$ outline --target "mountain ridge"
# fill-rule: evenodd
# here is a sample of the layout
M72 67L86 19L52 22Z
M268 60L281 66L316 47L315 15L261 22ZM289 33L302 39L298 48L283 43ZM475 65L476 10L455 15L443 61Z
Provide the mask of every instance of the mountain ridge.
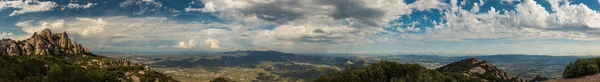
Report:
M146 82L150 81L167 82L179 82L172 78L163 74L150 69L147 65L126 60L111 58L94 54L87 48L78 43L74 40L70 40L66 32L53 34L49 29L44 29L41 33L36 32L29 38L24 40L0 39L0 65L7 65L5 66L0 66L0 82L40 81L44 82L48 81L69 82L103 82L107 81L112 82L116 81L129 82Z
M528 81L522 79L519 77L508 74L501 69L496 68L491 61L480 60L476 58L469 58L463 60L448 64L444 66L438 68L435 70L442 72L449 72L460 73L466 75L470 77L478 78L483 80L486 81L498 82L498 81L502 82L506 81L515 82L526 82Z

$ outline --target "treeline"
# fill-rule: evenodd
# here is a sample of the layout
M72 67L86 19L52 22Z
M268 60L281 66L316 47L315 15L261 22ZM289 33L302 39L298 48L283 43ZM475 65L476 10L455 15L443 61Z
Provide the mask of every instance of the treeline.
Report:
M77 60L74 59L83 59L81 58L59 58L61 57L31 55L27 56L16 56L0 55L0 82L111 82L128 81L132 81L132 79L124 79L125 75L125 72L132 71L138 71L143 70L143 66L123 66L104 68L84 68L85 66L74 64ZM146 73L142 75L137 75L140 81L146 82L150 82L156 80L156 78L161 78L161 82L165 82L169 80L163 78L170 78L160 74L160 73L153 71L145 71ZM85 62L83 61L77 61L80 62Z

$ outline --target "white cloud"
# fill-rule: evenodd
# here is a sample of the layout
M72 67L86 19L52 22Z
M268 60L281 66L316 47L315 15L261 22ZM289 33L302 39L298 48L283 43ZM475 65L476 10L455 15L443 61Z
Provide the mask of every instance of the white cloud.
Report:
M462 9L458 6L452 6L443 18L448 22L437 24L433 27L424 29L426 34L420 34L404 33L400 34L400 38L420 40L450 40L452 41L468 39L508 39L513 40L536 39L560 39L583 40L600 40L600 30L596 27L600 27L600 25L596 23L600 21L600 13L589 8L585 5L581 4L568 4L557 6L553 6L552 9L556 13L548 13L543 7L532 0L526 0L521 3L516 5L516 9L512 11L501 10L508 12L505 14L500 14L499 11L493 8L485 13L477 13ZM551 1L551 4L557 4L562 1Z
M38 12L49 11L58 5L55 2L49 1L28 0L19 0L15 1L3 0L4 1L0 1L0 10L3 10L7 8L13 8L18 9L14 11L8 16L13 16L27 13L34 12Z
M200 8L193 8L190 6L184 9L186 10L184 11L188 12L193 11L191 12L196 11L202 11L202 9Z
M193 39L190 39L187 43L183 41L177 42L179 43L171 47L176 48L188 49L191 48L196 48L197 41Z
M83 5L71 3L67 4L69 5L63 7L62 10L66 9L64 8L75 9L86 9L92 7L94 5L98 5L95 3L88 3Z
M209 38L205 40L205 42L208 46L209 44L209 48L218 49L222 48L220 47L219 47L218 43L219 45L219 41L218 41L215 39Z
M190 6L186 8L185 9L186 12L196 11L205 12L216 12L217 10L215 8L215 4L212 2L207 2L205 3L204 4L204 8L193 8Z
M15 35L11 32L8 32L8 33L5 32L0 34L0 38L11 38Z
M276 26L274 30L261 32L264 36L268 36L277 42L286 44L325 43L348 43L353 44L358 43L369 42L369 37L379 33L383 30L379 27L386 25L392 20L398 19L400 15L406 15L411 13L415 10L423 11L433 9L442 9L449 6L443 2L438 0L420 0L408 5L404 1L392 0L306 0L202 0L205 6L202 10L193 8L186 9L186 11L219 12L214 14L225 20L231 20L242 23L249 27ZM322 33L313 33L316 28L328 32ZM345 8L351 6L353 8Z
M82 42L87 42L91 45L106 46L113 43L117 43L137 41L144 42L156 40L182 40L192 38L206 38L210 37L203 34L197 34L200 32L209 28L207 27L219 27L224 26L219 24L190 23L178 23L174 21L170 21L165 18L161 17L133 18L117 16L115 17L91 18L68 18L52 20L47 20L25 21L17 23L16 26L22 27L23 31L30 35L34 32L38 32L44 29L48 28L55 32L59 32L66 31L75 39ZM169 46L173 44L165 44ZM93 47L95 46L88 46Z

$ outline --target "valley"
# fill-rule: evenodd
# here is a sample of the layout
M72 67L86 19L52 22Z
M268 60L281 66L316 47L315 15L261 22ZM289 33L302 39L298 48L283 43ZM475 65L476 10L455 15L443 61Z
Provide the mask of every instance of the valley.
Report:
M465 56L449 56L427 55L397 55L375 56L322 56L285 53L274 51L234 51L236 52L212 53L190 54L181 54L159 55L155 54L149 55L119 55L117 54L107 55L111 57L125 59L137 62L141 62L150 66L155 70L166 74L174 78L184 82L203 81L209 81L216 78L222 77L229 78L235 81L245 82L254 81L311 81L322 75L344 70L349 67L360 67L383 60L412 64L418 64L429 69L434 69L450 63L469 58L476 58L493 62L493 65L509 74L515 75L527 80L531 80L536 76L540 76L550 78L560 78L565 66L574 61L580 58L588 58L592 56L556 56L534 55L507 54L493 55Z

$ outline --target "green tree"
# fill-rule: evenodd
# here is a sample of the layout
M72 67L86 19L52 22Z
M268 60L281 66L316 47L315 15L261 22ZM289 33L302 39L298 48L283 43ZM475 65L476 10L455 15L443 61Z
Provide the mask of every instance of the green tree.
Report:
M600 68L598 66L598 62L600 62L600 58L590 58L586 59L579 59L575 62L573 62L566 66L564 71L563 72L563 77L566 78L574 78L589 75L595 74L600 72Z

